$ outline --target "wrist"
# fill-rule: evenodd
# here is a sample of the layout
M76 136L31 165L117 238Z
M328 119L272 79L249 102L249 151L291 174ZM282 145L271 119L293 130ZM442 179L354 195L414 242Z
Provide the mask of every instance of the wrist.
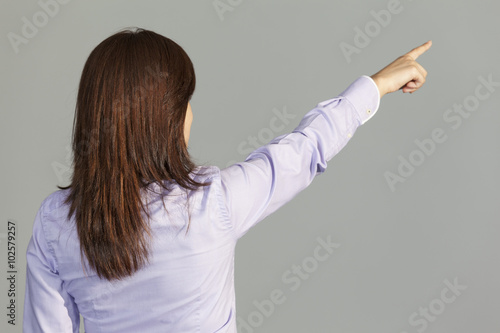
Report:
M382 85L380 77L375 74L371 76L370 76L377 86L378 90L379 90L380 98L381 98L387 93L382 89Z

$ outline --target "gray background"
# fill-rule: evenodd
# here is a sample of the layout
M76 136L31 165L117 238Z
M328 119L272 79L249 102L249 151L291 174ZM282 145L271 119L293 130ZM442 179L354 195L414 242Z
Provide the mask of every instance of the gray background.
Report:
M197 75L197 86L192 102L194 116L189 149L197 163L222 167L246 157L237 147L254 135L264 145L276 110L295 115L275 136L294 130L303 115L319 102L336 96L361 74L371 75L414 47L432 38L434 46L418 60L429 72L424 88L411 95L399 92L385 96L376 115L358 130L345 149L329 162L327 171L291 202L256 226L238 242L236 257L237 314L242 332L499 332L500 278L499 210L500 188L499 112L500 92L499 86L455 129L443 118L454 105L472 101L480 76L500 83L498 1L400 1L401 13L391 15L391 22L373 33L369 43L347 60L340 48L342 42L354 45L355 28L376 27L371 12L386 9L391 1L276 1L220 0L231 9L219 15L212 1L72 1L59 5L59 12L16 52L7 38L9 31L20 35L24 16L30 20L41 8L36 1L2 0L1 20L1 167L0 228L2 277L6 275L6 227L8 218L17 222L17 324L14 328L6 323L7 279L0 278L0 331L21 332L25 277L25 253L36 213L42 200L60 185L66 185L70 174L54 168L70 166L69 147L77 88L84 62L94 46L123 27L138 26L156 31L177 41L191 55ZM386 172L398 173L399 157L418 156L415 140L424 140L440 127L447 137L410 175L391 190L384 176ZM317 262L313 255L319 238L341 244L325 261ZM294 266L304 264L310 272L295 291L284 278ZM286 300L267 313L254 304L268 299L275 288L282 291ZM443 302L440 295L453 296L444 282L456 280L464 287L449 304ZM417 314L428 307L432 320ZM408 322L414 312L419 324Z

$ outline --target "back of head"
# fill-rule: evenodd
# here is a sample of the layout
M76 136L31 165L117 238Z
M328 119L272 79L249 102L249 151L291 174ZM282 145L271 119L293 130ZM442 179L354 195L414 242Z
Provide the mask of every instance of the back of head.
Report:
M146 263L149 251L148 236L150 232L147 222L142 219L141 209L150 217L141 200L141 190L152 182L157 183L167 190L164 181L174 181L182 187L191 189L208 184L195 182L190 176L195 167L188 153L184 135L184 122L188 103L195 89L195 72L191 61L185 51L174 41L155 32L139 28L123 30L105 39L90 54L83 69L77 97L72 142L74 170L70 185L59 189L71 189L66 201L70 206L68 220L74 213L81 246L81 257L86 256L90 266L99 276L110 280L123 278L132 274Z

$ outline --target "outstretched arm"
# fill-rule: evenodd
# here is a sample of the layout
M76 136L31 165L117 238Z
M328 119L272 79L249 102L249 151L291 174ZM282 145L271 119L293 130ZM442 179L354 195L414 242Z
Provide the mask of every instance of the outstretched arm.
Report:
M431 46L428 42L402 56L372 76L361 76L356 80L343 92L335 98L320 103L303 117L299 125L290 133L279 136L251 153L244 162L234 164L221 171L221 180L222 196L231 228L236 238L243 236L250 228L288 202L311 183L315 176L326 171L327 162L343 148L354 134L357 128L371 118L378 109L381 96L396 91L402 87L403 92L413 92L420 88L425 80L427 72L414 60Z

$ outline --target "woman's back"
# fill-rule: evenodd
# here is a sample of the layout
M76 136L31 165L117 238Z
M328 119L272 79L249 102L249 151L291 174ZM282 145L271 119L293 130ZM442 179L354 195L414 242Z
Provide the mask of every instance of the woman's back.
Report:
M198 332L236 332L234 284L234 252L236 243L250 228L288 202L311 183L315 177L326 170L327 162L345 146L359 126L374 115L379 105L379 93L372 79L364 75L353 82L339 97L319 103L317 107L307 113L293 132L279 136L250 154L245 160L222 170L214 166L197 168L192 172L193 179L202 182L209 180L212 184L193 190L186 190L170 181L171 190L165 198L166 213L158 194L163 190L159 186L151 184L149 195L144 190L143 203L147 202L151 216L152 247L149 264L128 277L117 282L101 279L93 273L86 277L80 261L80 246L73 220L67 221L68 206L62 205L68 190L56 191L43 202L35 220L33 235L27 254L28 269L25 306L24 328L26 332L44 331L38 327L47 317L55 320L43 327L65 332L78 329L78 311L83 315L87 332ZM192 217L187 231L188 221L188 210ZM59 305L43 307L58 301Z
M60 190L53 193L43 202L34 224L34 240L39 243L39 250L47 255L51 270L43 280L44 283L62 281L65 306L72 311L67 319L78 320L78 311L85 319L86 332L195 332L199 331L214 332L222 327L229 332L235 329L234 312L234 250L236 241L221 200L220 171L213 166L199 170L206 174L197 178L204 181L208 178L212 179L213 185L189 192L177 186L164 198L168 213L163 208L160 195L150 192L147 197L151 214L152 248L149 264L128 278L111 282L100 278L90 270L85 276L80 259L80 248L74 222L66 219L68 206L62 203L69 190ZM191 222L187 233L187 212L185 204L188 192L191 208ZM57 305L48 303L42 311L53 312ZM28 255L31 265L39 261L34 255ZM159 194L160 186L151 183L150 188ZM35 292L44 286L30 285L30 290ZM66 324L71 327L71 321L66 320ZM53 324L49 327L57 331ZM32 302L27 298L27 305Z
M79 313L84 317L86 332L236 332L234 281L234 254L236 242L253 226L291 200L327 168L327 164L351 139L358 127L373 117L379 107L380 97L412 79L405 88L415 92L426 77L414 72L414 59L431 44L415 49L374 78L362 75L336 97L320 103L305 115L294 131L279 136L249 154L245 160L222 170L214 166L194 167L187 151L189 127L185 127L195 80L192 64L179 46L161 36L146 31L133 34L118 34L123 48L120 53L107 50L116 44L112 38L104 41L87 61L79 90L74 140L75 168L72 185L50 194L42 203L35 219L32 237L28 246L26 290L23 324L23 332L79 332ZM163 76L161 90L145 90L135 104L126 104L138 88L126 85L138 77L137 86L150 79L136 66L133 73L117 60L136 65L127 48L132 48L137 59L144 60L140 51L147 41L162 65L171 69ZM114 87L116 73L130 77L119 89ZM110 56L107 63L117 65L118 73L101 63L102 56ZM89 129L97 129L97 141L86 139ZM168 62L156 44L164 46L172 58ZM102 88L109 93L108 100L103 100ZM185 73L179 71L179 64L184 65ZM99 79L95 78L96 67L100 72ZM105 84L97 86L100 77Z

